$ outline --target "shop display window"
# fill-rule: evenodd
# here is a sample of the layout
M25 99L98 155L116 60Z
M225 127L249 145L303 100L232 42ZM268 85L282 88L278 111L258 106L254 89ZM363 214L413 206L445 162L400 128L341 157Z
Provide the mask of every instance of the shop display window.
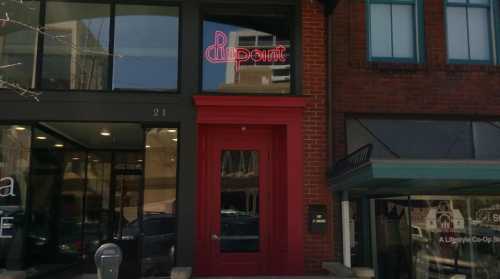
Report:
M26 220L27 198L29 179L30 152L31 140L31 130L29 126L19 125L11 125L13 126L2 125L0 128L0 274L2 269L15 269L20 268L23 255L22 252L25 249L23 239L28 235L24 225Z
M21 125L0 126L0 278L3 272L15 270L24 272L27 277L50 276L68 268L77 266L86 278L97 278L93 255L101 244L111 242L119 245L125 255L120 270L121 278L158 277L168 276L175 263L175 251L177 235L177 152L178 130L174 128L144 128L138 123L91 123L39 122L32 127Z
M468 196L407 196L375 200L376 220L376 239L378 271L378 278L462 278L479 279L500 278L499 266L500 262L500 201L500 197Z
M273 9L268 9L268 13L261 12L252 14L247 11L231 12L208 11L204 14L203 27L203 51L202 55L203 65L203 79L202 88L203 92L232 93L254 93L287 94L291 92L291 82L293 78L293 64L291 55L293 44L290 18L287 13L279 12L273 13Z

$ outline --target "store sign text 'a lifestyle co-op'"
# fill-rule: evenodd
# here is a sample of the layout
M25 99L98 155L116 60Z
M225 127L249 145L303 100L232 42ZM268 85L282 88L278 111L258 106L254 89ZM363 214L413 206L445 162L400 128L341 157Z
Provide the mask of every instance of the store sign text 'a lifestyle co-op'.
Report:
M1 199L4 198L10 197L14 197L16 196L14 190L14 179L11 177L5 177L0 179L0 185L4 184L4 182L7 182L7 184L2 186L0 186L0 208L1 206ZM12 227L12 223L14 218L9 216L0 216L0 239L5 238L12 238L12 235L6 235L4 232Z
M214 34L214 43L210 45L205 49L204 54L205 59L214 64L227 63L235 62L235 71L238 72L242 64L248 61L252 61L256 63L263 62L263 63L286 62L286 54L285 56L286 47L282 45L278 45L273 48L266 49L252 48L252 49L240 47L228 47L228 37L223 31L216 31Z

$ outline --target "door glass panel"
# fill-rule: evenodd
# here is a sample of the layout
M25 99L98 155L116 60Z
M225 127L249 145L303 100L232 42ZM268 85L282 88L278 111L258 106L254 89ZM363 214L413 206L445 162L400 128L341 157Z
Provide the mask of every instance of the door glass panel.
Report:
M410 278L409 271L411 266L409 245L408 218L407 211L408 197L397 198L376 200L375 206L376 222L376 240L378 264L378 278L391 279L399 279Z
M145 174L143 217L143 226L142 261L141 266L142 276L146 277L157 276L168 276L175 263L176 221L177 147L177 129L167 128L153 128L146 131Z
M109 229L110 215L110 208L109 203L110 199L111 157L111 152L93 152L88 154L87 161L87 182L84 233L84 246L87 257L91 261L90 265L94 267L93 258L94 254L100 245L111 238Z
M259 211L259 155L257 151L243 150L223 150L221 156L221 202L220 207L221 227L220 246L221 252L254 252L259 251L260 238L259 227L260 220Z

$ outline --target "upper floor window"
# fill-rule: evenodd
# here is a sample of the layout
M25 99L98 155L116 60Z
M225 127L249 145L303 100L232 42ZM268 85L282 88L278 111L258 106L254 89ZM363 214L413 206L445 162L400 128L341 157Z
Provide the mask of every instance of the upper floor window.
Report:
M380 61L420 62L423 53L422 40L423 37L421 0L368 0L369 50L369 57L371 61Z
M0 27L0 65L13 65L0 71L0 87L12 88L16 84L24 88L31 88L55 90L131 90L170 91L177 90L178 78L179 18L179 8L165 5L143 5L82 2L47 1L35 2L26 2L26 8L14 1L9 1L7 9L10 18L15 20ZM43 32L37 33L26 26L38 27L40 16L43 20ZM38 43L43 40L43 44Z
M492 26L494 26L493 5L493 0L446 0L446 7L447 42L448 56L449 62L484 63L492 63L493 59L494 43L494 38Z
M292 46L290 17L285 13L275 12L271 9L265 9L266 13L261 12L253 13L247 11L230 13L226 10L222 12L213 11L205 14L203 24L203 74L202 91L207 92L236 93L261 93L288 94L291 90L292 69L293 65L290 55Z
M0 65L3 69L0 69L0 88L11 88L14 86L19 86L25 88L33 88L35 81L34 76L35 68L35 64L37 33L27 28L23 28L14 22L24 23L29 26L37 26L40 11L39 2L29 1L24 1L22 6L16 1L4 1L0 10L0 18L5 16L3 11L7 11L11 21L0 24Z

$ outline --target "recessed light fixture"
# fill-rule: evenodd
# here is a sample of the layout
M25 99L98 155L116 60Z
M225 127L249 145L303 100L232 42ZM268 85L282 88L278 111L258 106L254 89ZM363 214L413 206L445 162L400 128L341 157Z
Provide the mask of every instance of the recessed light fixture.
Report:
M177 131L177 129L168 129L166 130L170 133L176 133Z
M64 145L59 143L55 144L54 143L54 147L60 148L64 147Z
M144 161L142 159L138 159L137 162L142 163Z
M36 139L41 140L45 140L48 138L44 136L37 136Z
M74 161L79 160L81 159L78 157L73 157L72 160L76 160Z
M111 136L111 132L110 131L106 129L102 129L100 132L101 137L102 136L106 136L105 137Z
M177 142L178 140L179 139L176 138L172 139L172 141Z
M27 129L26 128L21 126L15 126L15 130L19 131L23 131Z
M94 159L93 162L98 163L99 161L100 160Z
M148 149L152 147L150 145L146 145L145 148Z

